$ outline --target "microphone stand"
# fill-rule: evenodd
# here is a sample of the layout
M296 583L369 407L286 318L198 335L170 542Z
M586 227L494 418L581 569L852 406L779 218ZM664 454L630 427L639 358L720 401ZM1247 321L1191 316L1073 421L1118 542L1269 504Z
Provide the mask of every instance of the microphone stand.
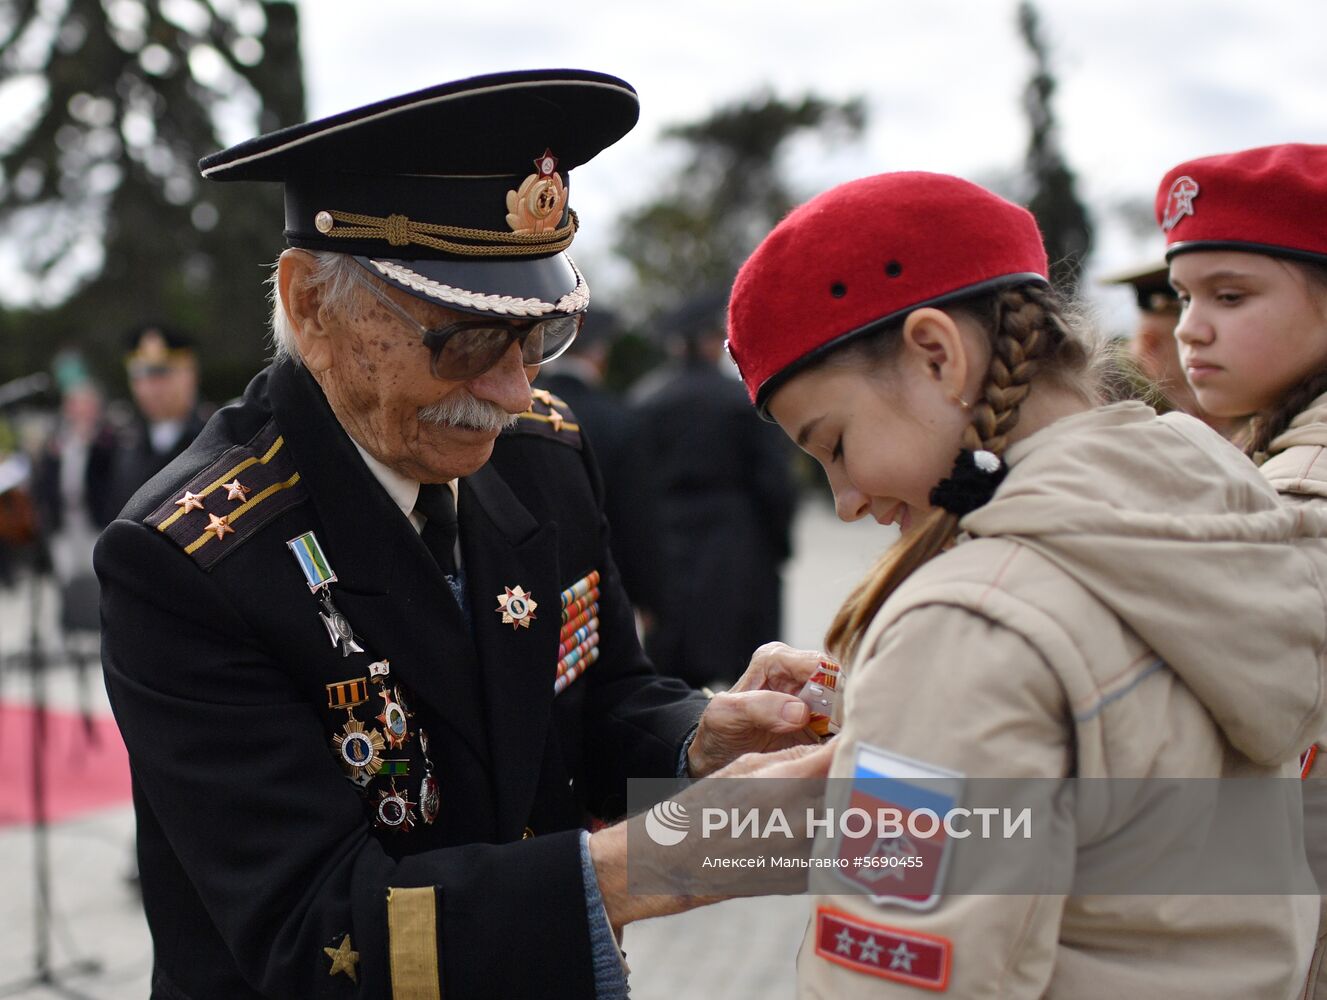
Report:
M102 965L94 960L74 960L59 969L52 965L52 944L53 910L47 793L46 752L48 716L46 682L47 659L41 633L41 601L43 588L49 584L53 576L49 546L43 529L42 517L33 517L33 537L29 547L31 554L27 650L21 657L29 667L33 718L31 734L31 800L33 812L33 861L35 953L33 973L21 980L0 985L0 997L14 996L35 988L41 988L72 1000L94 1000L65 984L65 978L99 974Z

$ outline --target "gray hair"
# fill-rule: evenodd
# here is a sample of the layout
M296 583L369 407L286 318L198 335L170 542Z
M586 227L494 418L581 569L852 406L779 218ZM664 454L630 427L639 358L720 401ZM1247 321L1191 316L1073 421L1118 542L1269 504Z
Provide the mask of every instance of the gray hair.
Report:
M348 254L329 251L308 251L316 260L309 279L312 284L323 289L323 301L329 308L349 311L359 305L360 290L354 278L354 270L361 266ZM274 361L290 360L297 365L302 363L293 331L280 296L278 263L273 266L268 282L272 309L270 326Z

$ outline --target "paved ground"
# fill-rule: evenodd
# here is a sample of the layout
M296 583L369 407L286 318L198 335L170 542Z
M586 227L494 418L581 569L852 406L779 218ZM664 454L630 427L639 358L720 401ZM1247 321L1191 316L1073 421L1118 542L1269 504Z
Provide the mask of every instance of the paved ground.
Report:
M97 971L70 976L63 984L82 996L102 1000L145 1000L151 950L139 903L123 876L129 868L133 825L131 809L124 806L99 810L52 826L49 835L54 919L50 965L59 971L75 962L94 962ZM702 996L716 1000L791 997L792 968L806 918L805 900L792 897L735 901L680 916L645 922L628 928L626 942L635 1000L666 1000ZM785 591L786 642L817 648L831 613L889 539L874 523L847 526L838 523L824 503L806 503L798 520L796 552ZM30 826L0 826L0 995L33 1000L62 995L44 987L14 988L35 970L34 833ZM25 645L28 595L0 591L0 651L9 654ZM47 670L52 705L72 709L81 702L74 670L62 661ZM31 691L23 669L7 657L0 669L0 699L28 701ZM14 781L17 762L0 760L0 784ZM98 711L106 711L99 678L94 678L90 694ZM52 769L68 764L56 759Z

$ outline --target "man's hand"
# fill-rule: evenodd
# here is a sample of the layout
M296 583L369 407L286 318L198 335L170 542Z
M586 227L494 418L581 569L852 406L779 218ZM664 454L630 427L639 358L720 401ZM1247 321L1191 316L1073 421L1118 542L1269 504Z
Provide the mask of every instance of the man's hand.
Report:
M727 896L665 895L638 895L629 893L627 883L628 828L635 826L634 836L644 836L639 816L592 833L589 840L589 850L610 924L615 931L635 920L678 913L724 900ZM714 781L724 778L816 779L827 776L833 750L828 746L796 746L779 752L745 755L711 777L682 793L680 800L687 803L691 794L708 802L705 795L723 797ZM787 789L788 785L775 783L769 787L775 795ZM767 807L792 805L777 799L763 805ZM815 791L817 801L823 794L823 788ZM748 807L760 806L758 802L747 802Z
M818 742L818 737L806 727L809 720L809 708L796 696L826 658L822 652L795 649L778 641L758 647L743 675L729 691L715 695L701 717L697 733L688 751L688 768L692 777L704 777L747 753L762 752Z

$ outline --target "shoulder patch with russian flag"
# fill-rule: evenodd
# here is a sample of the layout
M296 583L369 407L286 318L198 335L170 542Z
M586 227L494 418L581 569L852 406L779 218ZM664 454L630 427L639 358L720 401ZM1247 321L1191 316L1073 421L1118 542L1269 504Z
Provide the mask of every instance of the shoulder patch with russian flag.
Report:
M819 906L816 913L815 952L820 957L854 971L934 991L945 991L949 983L952 960L952 944L949 939L890 926L859 918L825 906Z
M867 890L873 902L918 910L929 910L939 902L953 842L946 835L944 819L960 800L965 776L862 743L855 748L851 805L875 817L887 816L898 824L898 836L880 836L878 823L860 836L841 835L836 856L846 864L834 872L861 890ZM891 858L889 865L878 864L876 858Z

